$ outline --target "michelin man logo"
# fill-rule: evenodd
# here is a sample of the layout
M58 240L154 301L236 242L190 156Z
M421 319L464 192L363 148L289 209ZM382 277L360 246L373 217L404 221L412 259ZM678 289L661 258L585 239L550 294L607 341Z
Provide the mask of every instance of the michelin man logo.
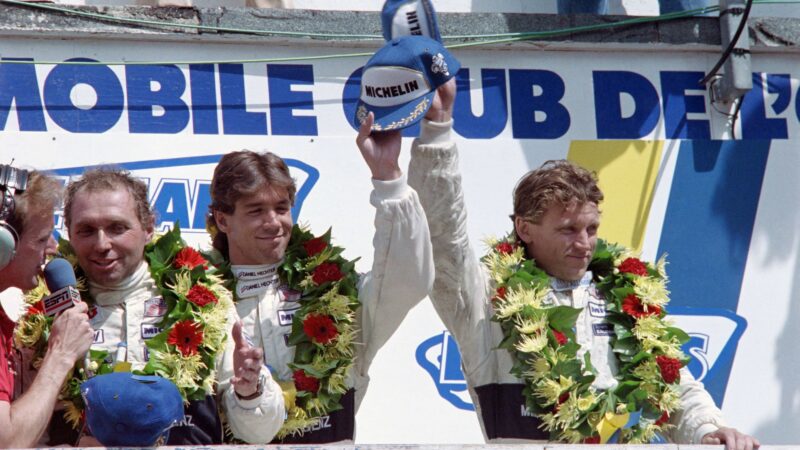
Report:
M689 334L691 340L683 346L684 352L692 358L687 367L697 380L702 381L718 406L722 405L726 388L739 340L748 325L745 319L728 310L708 308L674 307L670 309L670 316L677 325ZM417 347L416 356L417 363L430 374L440 396L457 408L467 410L475 410L469 396L465 379L461 369L460 353L454 338L445 331L424 341Z
M130 171L148 185L151 205L157 214L156 228L160 230L170 229L173 223L178 222L187 241L193 245L206 243L205 217L210 203L210 182L214 168L223 154L156 160L137 161L116 164L117 166ZM296 222L305 199L319 178L318 169L298 160L284 159L298 187L291 217ZM82 166L54 170L53 173L65 183L95 166ZM57 214L56 231L63 231L64 227L62 214ZM196 239L191 238L194 232Z

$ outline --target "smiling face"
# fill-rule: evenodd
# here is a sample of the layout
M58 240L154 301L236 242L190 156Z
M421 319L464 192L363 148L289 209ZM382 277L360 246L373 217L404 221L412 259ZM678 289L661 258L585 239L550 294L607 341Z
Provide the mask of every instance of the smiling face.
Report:
M71 221L69 227L69 236L71 244L77 255L79 264L84 270L90 281L106 286L115 286L133 273L143 261L144 247L153 237L153 224L142 225L137 216L135 202L129 191L123 187L107 190L81 190L74 195L71 205Z
M12 286L23 290L29 290L35 288L38 283L38 277L41 273L41 269L47 256L56 255L56 242L52 235L54 220L52 211L35 215L27 221L25 229L20 237L15 256L8 265L0 273L0 291Z
M600 217L598 207L595 203L573 204L566 207L560 203L555 203L548 207L537 224L521 217L514 220L517 233L526 246L528 256L532 257L540 267L550 275L562 280L569 281L580 280L586 272L596 246Z
M293 224L291 213L292 201L286 189L269 186L254 194L241 197L236 201L233 213L229 214L214 210L214 217L220 230L227 235L230 263L237 265L258 265L278 263L282 260L290 238Z

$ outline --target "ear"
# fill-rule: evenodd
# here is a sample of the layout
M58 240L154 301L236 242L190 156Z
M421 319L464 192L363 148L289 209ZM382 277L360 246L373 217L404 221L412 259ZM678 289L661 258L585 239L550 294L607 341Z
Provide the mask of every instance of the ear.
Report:
M514 222L515 230L520 239L527 245L530 245L532 241L532 228L533 224L531 222L524 219L520 217L515 217Z
M149 222L147 226L144 227L144 230L146 233L147 240L148 242L152 241L154 234L154 219Z
M213 210L213 216L216 223L218 229L222 232L228 234L228 226L225 214L218 210Z

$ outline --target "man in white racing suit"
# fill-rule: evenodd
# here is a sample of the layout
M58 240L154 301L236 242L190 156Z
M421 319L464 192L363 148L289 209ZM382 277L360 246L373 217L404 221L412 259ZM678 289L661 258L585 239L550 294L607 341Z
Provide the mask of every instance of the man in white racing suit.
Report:
M490 300L495 294L487 273L470 246L466 226L466 212L458 164L458 152L451 133L455 86L452 82L439 88L440 102L434 104L423 122L420 137L413 143L408 183L418 192L429 221L434 254L436 277L431 298L442 321L457 341L462 357L463 369L486 441L547 440L549 433L539 428L541 421L528 412L523 395L523 382L510 374L512 360L507 350L498 348L504 336L500 324L492 321L493 311ZM597 374L594 385L598 389L609 389L617 385L618 364L610 346L610 336L614 328L605 320L605 301L597 292L587 269L595 247L600 220L598 205L603 198L593 174L566 161L546 163L541 169L530 172L518 183L514 197L514 220L515 230L528 255L551 276L551 303L583 309L576 321L576 338L581 347L578 358L588 351ZM757 440L724 425L721 412L700 383L685 368L681 370L681 408L669 418L675 426L669 438L678 443L707 444L725 444L730 449L751 449L758 446Z
M237 392L253 392L246 396L225 393L222 404L228 414L243 409L256 409L259 413L250 416L240 415L228 421L234 436L249 443L312 443L353 442L355 434L355 415L367 388L369 366L376 353L392 335L410 309L428 294L433 282L433 258L426 219L416 193L410 189L398 164L401 141L400 131L370 134L371 119L360 128L357 143L372 173L373 191L369 201L376 208L373 263L371 272L360 277L358 295L361 305L356 314L355 359L345 383L347 390L341 400L342 408L320 418L317 425L281 439L274 438L284 420L285 414L273 415L273 425L265 427L249 420L272 414L274 407L254 399L262 389L265 370L243 358L235 365ZM282 263L293 226L291 208L294 202L295 186L284 161L272 154L244 151L226 154L217 166L212 182L209 227L219 230L213 240L214 247L231 263L236 282L235 304L246 334L263 353L263 359L278 380L291 381L293 373L288 364L294 360L295 347L288 343L294 314L300 307L297 293L281 285L276 268Z
M155 216L149 205L146 185L126 171L105 168L88 171L68 186L65 204L65 221L78 264L87 278L88 288L93 304L89 311L90 322L95 331L92 349L108 351L115 364L129 364L129 370L143 369L149 358L146 341L161 332L160 324L168 312L168 307L151 275L148 264L144 257L144 249L153 237ZM222 443L223 432L215 394L212 389L203 400L187 402L184 422L170 430L168 445L209 445ZM76 433L63 419L60 411L52 417L50 432L50 445L75 444ZM229 332L235 320L235 313L231 307L226 346L233 350L235 342ZM222 361L223 351L218 351L217 366L225 366L232 370L233 361ZM83 439L81 446L92 445L94 441ZM238 414L252 414L252 411L242 410Z

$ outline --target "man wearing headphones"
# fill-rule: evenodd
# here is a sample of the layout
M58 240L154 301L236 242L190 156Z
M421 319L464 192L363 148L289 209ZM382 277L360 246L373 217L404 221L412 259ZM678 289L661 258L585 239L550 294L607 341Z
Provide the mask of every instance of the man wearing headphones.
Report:
M80 303L61 314L54 321L47 351L35 378L30 386L24 386L25 394L16 398L23 388L19 382L20 360L13 347L13 333L15 324L0 306L0 448L33 447L47 426L63 380L78 359L83 358L92 342L93 332L87 317L87 305ZM55 180L35 171L31 172L0 164L0 293L12 287L28 291L37 286L39 274L47 256L55 254L56 244L52 236L54 220L53 209L60 199L61 188Z

